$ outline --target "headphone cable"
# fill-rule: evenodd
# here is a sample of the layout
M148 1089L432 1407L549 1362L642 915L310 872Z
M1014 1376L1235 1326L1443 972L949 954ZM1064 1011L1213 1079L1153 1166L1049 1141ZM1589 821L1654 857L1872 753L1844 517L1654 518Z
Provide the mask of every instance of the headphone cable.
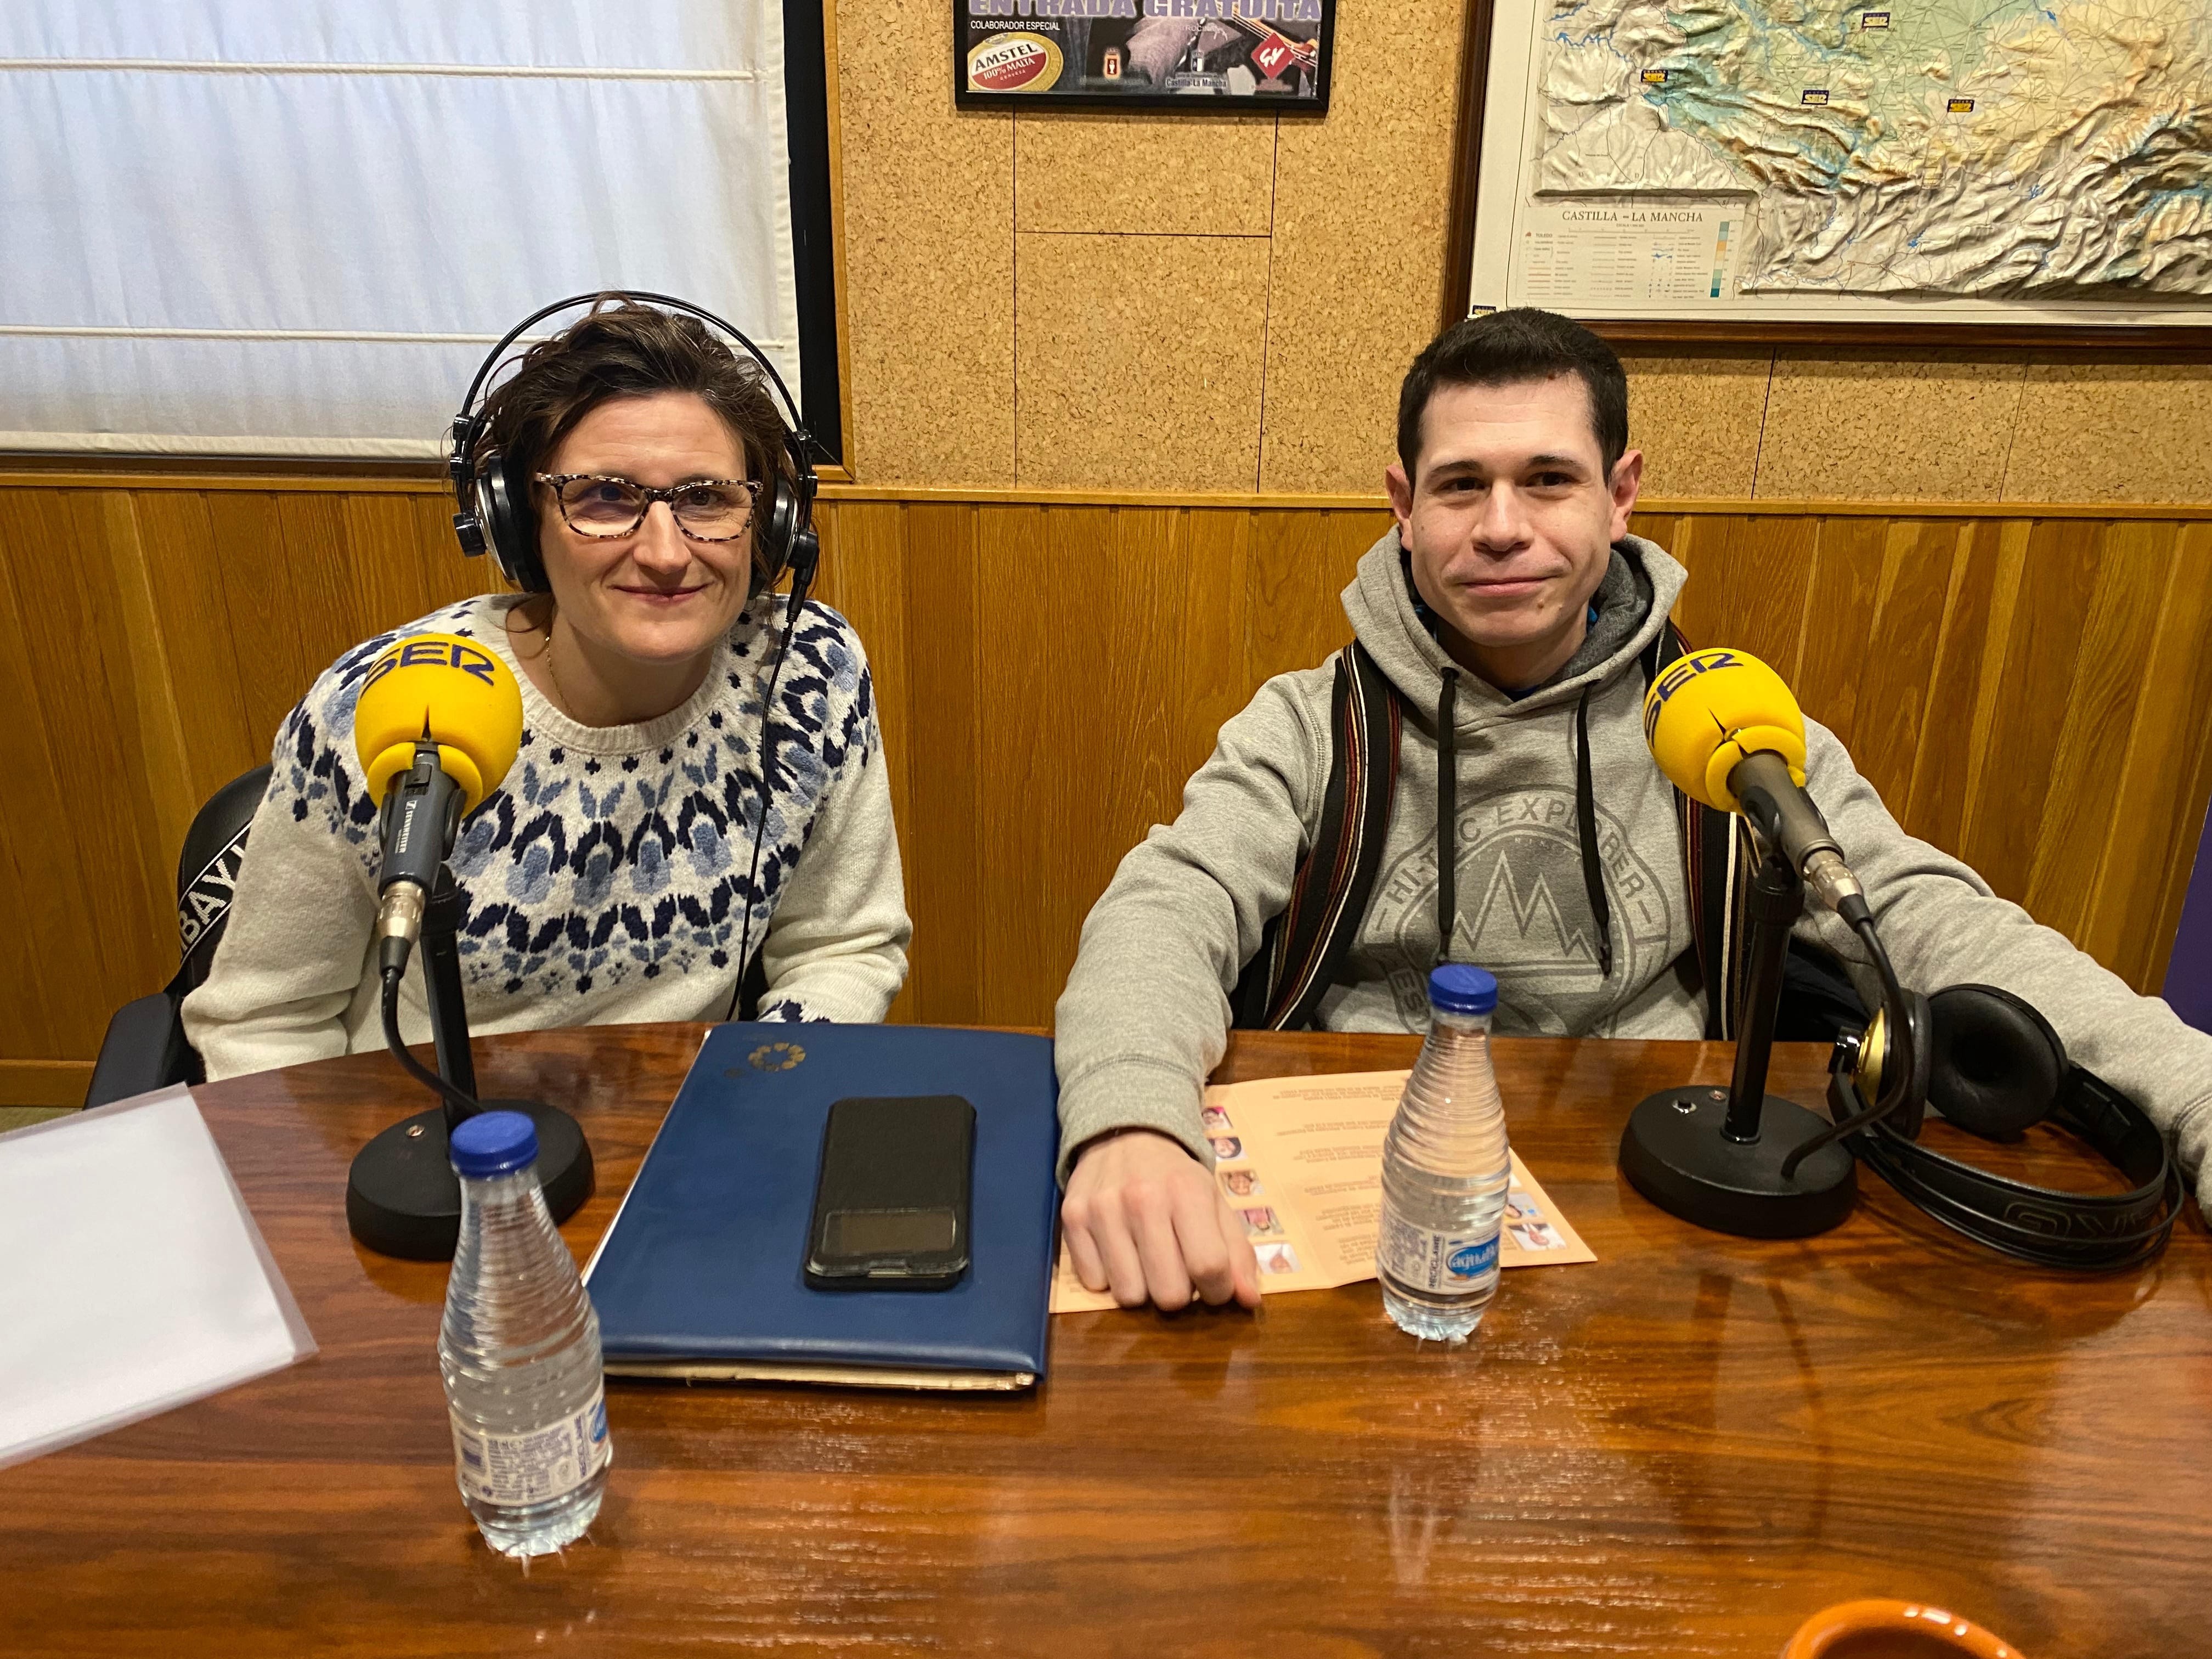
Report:
M726 1022L737 1019L750 962L750 933L767 817L774 797L769 778L770 729L775 691L792 646L797 622L805 603L813 573L811 568L794 571L793 587L778 651L763 696L759 759L760 778L760 809L754 837L744 900L744 915L737 977Z

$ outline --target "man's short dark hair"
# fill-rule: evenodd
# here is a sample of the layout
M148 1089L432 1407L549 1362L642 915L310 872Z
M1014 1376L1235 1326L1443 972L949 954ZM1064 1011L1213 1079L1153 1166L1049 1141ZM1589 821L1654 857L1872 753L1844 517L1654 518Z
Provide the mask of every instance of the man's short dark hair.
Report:
M1627 393L1625 373L1614 350L1594 332L1567 318L1536 308L1520 307L1470 316L1450 325L1418 356L1402 383L1397 423L1397 450L1410 483L1416 479L1425 411L1438 387L1455 386L1496 386L1544 380L1568 373L1579 376L1588 392L1596 436L1607 478L1627 447Z

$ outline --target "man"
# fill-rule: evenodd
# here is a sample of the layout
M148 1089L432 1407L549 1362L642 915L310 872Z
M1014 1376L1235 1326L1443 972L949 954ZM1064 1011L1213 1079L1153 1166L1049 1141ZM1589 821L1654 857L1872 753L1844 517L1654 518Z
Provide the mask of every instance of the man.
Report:
M1439 868L1455 872L1451 954L1492 969L1500 981L1499 1031L1697 1039L1706 1019L1674 793L1649 756L1639 724L1649 660L1686 574L1657 545L1627 534L1643 460L1627 444L1626 380L1611 349L1576 323L1539 311L1516 309L1455 324L1416 360L1401 392L1396 463L1385 474L1396 526L1366 554L1341 599L1356 637L1400 696L1400 769L1381 866L1352 943L1314 1006L1315 1024L1330 1030L1418 1032L1426 1028L1425 973L1439 957ZM1057 1015L1066 1242L1083 1281L1128 1305L1258 1300L1259 1274L1240 1219L1211 1176L1199 1113L1203 1081L1223 1053L1231 991L1291 896L1297 868L1322 820L1333 750L1332 669L1278 676L1222 729L1215 753L1187 785L1182 816L1131 851L1090 916ZM1830 732L1807 721L1808 787L1863 879L1899 978L1917 989L1981 981L2016 992L2045 1012L2075 1058L2142 1103L2175 1142L2185 1173L2203 1179L2212 1133L2212 1038L2192 1031L1990 890L1970 868L1904 834ZM1797 933L1838 961L1865 967L1859 944L1826 911L1802 918ZM1441 730L1458 801L1447 828L1436 811Z

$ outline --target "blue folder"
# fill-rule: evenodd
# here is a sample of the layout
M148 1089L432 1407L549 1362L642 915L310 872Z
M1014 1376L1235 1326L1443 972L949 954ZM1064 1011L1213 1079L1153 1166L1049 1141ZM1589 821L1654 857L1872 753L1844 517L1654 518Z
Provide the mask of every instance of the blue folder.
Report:
M1044 1374L1055 1209L1056 1085L1049 1039L1005 1033L895 1025L738 1024L716 1027L708 1037L584 1277L599 1315L608 1374L710 1379L794 1380L881 1386L1018 1389ZM845 1097L963 1095L975 1109L969 1271L944 1291L815 1290L802 1273L829 1108Z

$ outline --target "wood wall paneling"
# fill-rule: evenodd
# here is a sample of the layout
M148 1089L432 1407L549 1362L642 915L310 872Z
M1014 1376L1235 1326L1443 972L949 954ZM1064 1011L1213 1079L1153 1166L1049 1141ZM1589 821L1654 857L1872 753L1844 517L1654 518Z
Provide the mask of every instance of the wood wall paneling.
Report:
M905 877L911 892L918 851L913 838L910 659L907 634L907 562L904 537L906 514L891 503L854 503L817 517L823 551L815 592L853 622L869 659ZM910 963L909 979L890 1012L894 1020L913 1020L919 981L919 970Z
M1863 664L1878 649L1882 659L1933 665L1937 658L1963 531L1951 521L1902 520L1889 521L1885 532L1881 580L1866 617L1867 628L1859 647ZM1856 672L1851 676L1848 745L1861 771L1896 812L1908 806L1919 737L1929 707L1930 681L1917 676ZM1844 618L1826 620L1840 630L1849 625ZM1841 706L1843 688L1838 686L1837 706Z
M915 1018L925 1023L969 1023L981 1018L980 988L983 963L973 915L981 897L979 722L1004 714L1002 708L980 707L979 605L985 598L978 582L975 507L929 503L901 510L906 530L906 627L912 757L909 765L915 858L907 872L908 907L915 923L919 984L912 1003Z
M2123 753L2106 756L2093 798L2106 803L2114 832L2108 836L2080 945L2134 984L2154 986L2164 978L2164 953L2179 921L2212 776L2212 525L2180 526L2132 722Z
M871 655L915 933L912 976L895 1018L1046 1024L1085 914L1128 847L1177 811L1182 783L1263 678L1320 663L1349 635L1337 595L1389 516L1375 502L998 495L848 490L823 503L823 598L852 617ZM2212 524L2203 514L1902 505L1892 509L1655 502L1635 525L1680 556L1693 574L1679 615L1693 641L1740 645L1771 660L1842 738L1908 830L1955 852L2139 988L2159 983L2212 777ZM459 557L436 485L23 479L0 483L0 696L23 714L0 727L9 805L0 817L0 895L21 924L0 933L0 1103L74 1100L111 1011L167 979L177 951L170 901L181 823L215 787L267 757L276 725L319 670L358 640L489 584L489 568Z
M2051 759L2045 805L2030 858L2023 902L2039 920L2074 938L2084 933L2109 830L2114 763L2133 732L2138 701L2152 690L2145 678L2154 633L2175 562L2172 536L2140 524L2117 523L2099 527L2097 561L2070 669L2070 692L2058 708L2062 718Z
M1972 526L1960 540L1934 648L1926 717L1913 753L1911 779L1901 812L1892 811L1915 833L1941 847L1959 847L1968 791L1974 782L1973 766L1992 702L1979 696L1980 687L1996 681L1986 672L1990 611L2006 539L2012 528L1998 520ZM1948 732L1948 742L1932 741L1933 732Z

